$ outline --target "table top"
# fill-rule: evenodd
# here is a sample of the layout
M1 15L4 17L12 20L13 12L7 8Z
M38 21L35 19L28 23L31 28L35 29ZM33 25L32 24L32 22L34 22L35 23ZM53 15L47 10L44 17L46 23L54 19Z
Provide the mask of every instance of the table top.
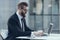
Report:
M24 36L16 37L18 39L41 39L52 40L60 40L60 34L51 34L47 36L42 36L36 37L38 36L32 37L34 36L28 37Z

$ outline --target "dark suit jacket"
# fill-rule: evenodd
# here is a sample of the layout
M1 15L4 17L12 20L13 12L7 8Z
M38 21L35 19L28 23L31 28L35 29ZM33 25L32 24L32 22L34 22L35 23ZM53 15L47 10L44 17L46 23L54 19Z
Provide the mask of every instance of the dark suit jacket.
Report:
M16 13L14 14L9 18L8 23L8 38L7 36L6 40L17 40L15 38L19 36L30 36L31 32L31 29L28 28L25 22L25 32L22 31L21 27L17 14Z

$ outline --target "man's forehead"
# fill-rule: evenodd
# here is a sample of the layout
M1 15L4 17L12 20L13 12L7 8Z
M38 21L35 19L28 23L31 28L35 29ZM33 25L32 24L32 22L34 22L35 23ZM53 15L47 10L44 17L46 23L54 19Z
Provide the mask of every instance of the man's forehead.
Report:
M26 7L25 5L24 8L28 9L27 5Z
M27 8L27 6L24 6L24 8Z

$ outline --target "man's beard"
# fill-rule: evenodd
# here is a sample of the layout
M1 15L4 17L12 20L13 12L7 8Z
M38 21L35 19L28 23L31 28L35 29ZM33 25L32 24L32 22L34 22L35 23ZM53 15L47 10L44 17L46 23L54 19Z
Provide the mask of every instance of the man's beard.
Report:
M25 15L22 11L21 16L24 17L25 17Z

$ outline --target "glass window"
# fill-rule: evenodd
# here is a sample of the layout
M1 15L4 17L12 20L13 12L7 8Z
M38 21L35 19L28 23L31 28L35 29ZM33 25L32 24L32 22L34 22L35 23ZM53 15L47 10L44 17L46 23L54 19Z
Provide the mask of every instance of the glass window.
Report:
M50 27L50 23L51 23L53 24L52 29L53 34L54 33L56 33L54 32L59 33L60 27L59 23L60 25L60 6L59 8L60 4L59 5L60 1L60 0L34 0L30 1L30 19L32 15L33 16L35 17L31 20L29 21L32 21L33 19L34 23L33 22L34 26L30 25L36 29L34 30L41 30L42 29L46 32L47 32L49 27Z

